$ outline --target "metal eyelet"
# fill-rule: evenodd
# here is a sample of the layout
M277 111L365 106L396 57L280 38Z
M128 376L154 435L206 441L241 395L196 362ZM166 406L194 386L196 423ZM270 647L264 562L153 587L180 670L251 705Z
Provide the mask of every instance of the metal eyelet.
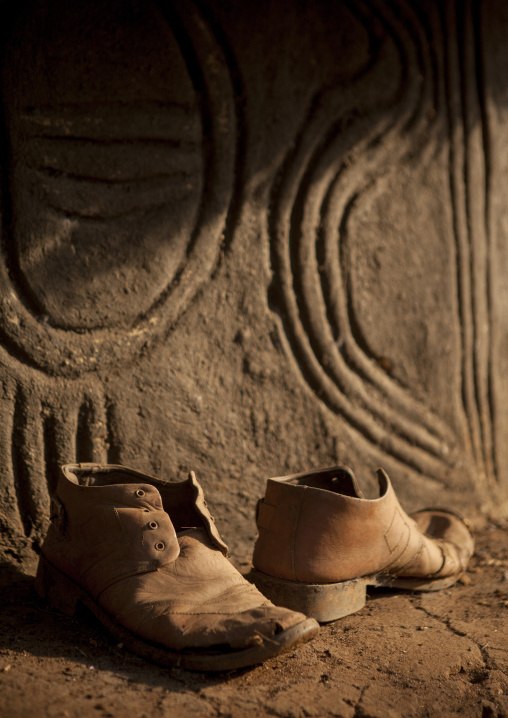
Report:
M161 551L159 550L163 550L165 548L165 544L162 542L157 542L155 545L155 549Z
M157 529L158 527L158 526L157 522L153 521L150 521L148 525L150 529Z
M137 489L135 492L135 495L140 498L145 496L145 491L141 489Z

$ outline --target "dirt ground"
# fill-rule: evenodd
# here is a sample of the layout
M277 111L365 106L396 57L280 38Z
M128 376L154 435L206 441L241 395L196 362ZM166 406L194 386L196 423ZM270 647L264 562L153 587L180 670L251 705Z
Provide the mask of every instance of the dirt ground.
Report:
M65 617L44 606L33 591L32 578L13 573L3 574L0 601L0 715L11 718L46 717L54 718L132 716L138 718L193 716L278 716L285 718L328 716L378 718L453 716L459 714L479 718L508 718L508 522L490 524L477 533L477 546L469 571L455 587L436 594L377 593L370 596L365 608L356 614L324 626L315 641L253 669L219 675L190 673L179 669L166 670L142 661L114 643L90 616Z

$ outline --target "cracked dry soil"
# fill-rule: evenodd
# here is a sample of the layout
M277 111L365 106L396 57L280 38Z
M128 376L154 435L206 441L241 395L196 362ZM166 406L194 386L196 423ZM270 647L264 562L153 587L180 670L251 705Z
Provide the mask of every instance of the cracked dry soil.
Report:
M177 669L165 670L136 658L114 643L91 617L68 618L53 611L40 602L32 587L32 579L16 574L4 575L0 598L0 717L23 718L34 715L54 718L93 717L179 718L185 716L278 716L282 717L327 716L377 718L453 716L458 715L485 718L508 717L508 523L489 525L476 534L477 546L468 574L453 588L434 594L375 593L359 613L322 627L319 637L300 649L252 669L220 675L194 674Z

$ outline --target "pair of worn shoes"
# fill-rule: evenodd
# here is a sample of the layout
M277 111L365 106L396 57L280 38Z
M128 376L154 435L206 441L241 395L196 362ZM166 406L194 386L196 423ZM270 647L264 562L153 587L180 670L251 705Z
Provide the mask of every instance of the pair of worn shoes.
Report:
M51 524L41 552L36 580L38 594L71 616L80 602L87 607L119 641L136 654L165 666L179 666L190 670L225 671L253 665L314 638L319 629L318 621L329 621L358 610L364 604L367 584L434 591L452 584L465 569L473 550L473 540L467 525L455 514L440 510L421 511L409 518L400 506L386 473L379 471L380 498L365 500L350 470L340 467L269 480L265 497L258 503L257 520L260 535L255 547L251 577L258 587L246 580L227 560L227 549L206 506L202 490L193 472L185 482L166 482L121 466L90 464L64 465L52 503Z

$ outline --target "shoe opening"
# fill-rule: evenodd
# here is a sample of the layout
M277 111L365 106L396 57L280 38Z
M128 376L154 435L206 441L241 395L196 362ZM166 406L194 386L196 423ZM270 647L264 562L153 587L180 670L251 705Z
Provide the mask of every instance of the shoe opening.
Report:
M196 504L194 485L190 479L179 482L172 482L164 481L129 468L115 465L87 464L83 463L64 466L62 470L67 479L80 486L97 487L124 484L152 485L159 491L164 509L170 517L177 534L190 528L209 528Z
M338 466L309 473L296 476L289 481L290 484L310 487L329 491L354 498L364 498L364 495L357 483L353 472L347 467Z

